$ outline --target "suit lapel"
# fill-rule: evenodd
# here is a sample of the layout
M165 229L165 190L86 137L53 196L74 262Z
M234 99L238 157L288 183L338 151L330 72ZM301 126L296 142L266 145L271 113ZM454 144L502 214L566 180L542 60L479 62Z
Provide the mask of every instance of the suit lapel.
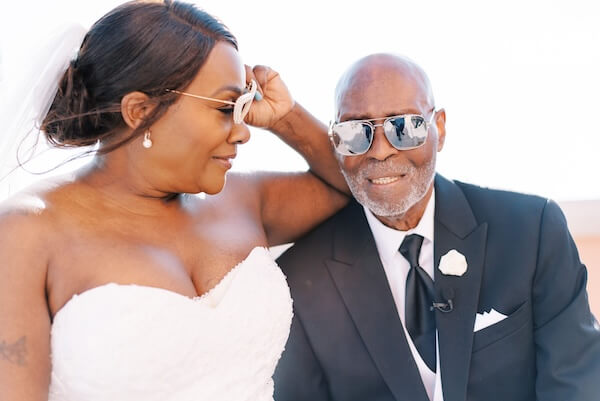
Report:
M457 185L437 175L435 182L436 192L436 204L434 230L434 272L436 293L441 301L452 297L454 309L449 313L436 312L436 321L438 332L442 384L445 401L465 401L466 397L473 339L473 330L478 304L484 262L487 231L487 223L478 224L462 191ZM468 267L466 273L459 277L442 274L437 267L442 256L454 249L466 256Z
M384 380L398 401L429 401L421 378L408 346L388 282L377 251L375 243L361 206L355 203L347 208L334 237L334 258L327 261L327 267L367 349Z

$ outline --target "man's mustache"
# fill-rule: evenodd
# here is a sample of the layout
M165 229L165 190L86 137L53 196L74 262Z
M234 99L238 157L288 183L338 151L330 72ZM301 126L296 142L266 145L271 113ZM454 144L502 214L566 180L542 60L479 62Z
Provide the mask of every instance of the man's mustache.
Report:
M396 176L401 175L406 175L414 172L417 169L411 164L400 164L398 162L388 158L388 159L381 161L371 159L361 166L358 173L359 176L364 178L369 177Z

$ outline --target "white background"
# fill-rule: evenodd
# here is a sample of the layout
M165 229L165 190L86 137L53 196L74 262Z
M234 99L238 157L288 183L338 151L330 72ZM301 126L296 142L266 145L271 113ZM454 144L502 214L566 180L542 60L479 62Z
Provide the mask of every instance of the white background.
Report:
M448 177L487 186L534 193L560 200L600 199L600 116L600 3L594 0L448 1L441 0L383 1L237 1L208 0L196 3L225 22L237 37L243 59L247 64L267 64L279 71L296 99L326 123L332 117L334 85L341 74L355 59L374 52L394 52L409 56L428 72L433 85L437 106L445 108L447 115L447 141L438 163L438 171ZM108 0L88 1L63 0L14 2L2 0L0 22L0 92L9 105L19 104L19 96L10 91L47 35L65 22L76 21L87 27L121 1ZM297 170L307 168L303 160L269 133L254 129L250 143L240 148L234 170ZM61 153L41 164L51 167L67 157ZM12 134L0 128L0 144L8 142ZM0 181L0 187L6 187L9 180Z

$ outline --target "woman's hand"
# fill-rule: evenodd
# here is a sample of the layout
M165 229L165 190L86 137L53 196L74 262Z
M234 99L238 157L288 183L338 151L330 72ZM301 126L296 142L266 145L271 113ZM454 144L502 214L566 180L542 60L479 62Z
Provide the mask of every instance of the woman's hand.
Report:
M245 118L246 123L253 126L269 129L292 109L295 103L287 87L277 72L266 66L259 65L252 68L246 65L246 78L248 82L253 78L256 82L258 86L257 91L261 93L262 99L253 101L248 114Z

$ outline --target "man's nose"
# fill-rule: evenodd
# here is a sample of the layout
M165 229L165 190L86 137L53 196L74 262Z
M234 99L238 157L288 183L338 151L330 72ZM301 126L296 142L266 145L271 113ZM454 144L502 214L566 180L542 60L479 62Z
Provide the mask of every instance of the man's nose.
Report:
M386 159L390 156L398 152L390 143L385 135L383 128L380 124L375 127L373 142L367 154L368 156L378 160L382 161Z
M234 144L243 144L247 142L250 138L250 132L248 126L243 122L239 124L233 124L228 140L229 143Z

